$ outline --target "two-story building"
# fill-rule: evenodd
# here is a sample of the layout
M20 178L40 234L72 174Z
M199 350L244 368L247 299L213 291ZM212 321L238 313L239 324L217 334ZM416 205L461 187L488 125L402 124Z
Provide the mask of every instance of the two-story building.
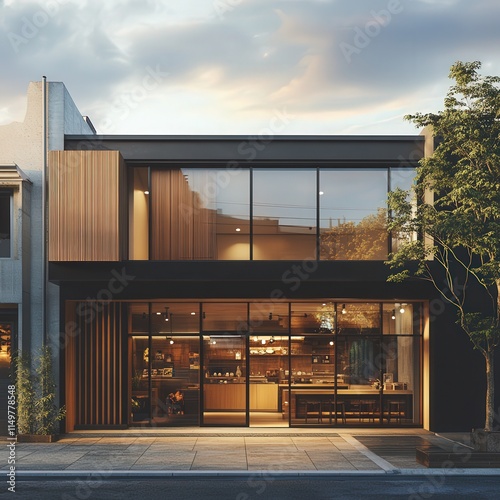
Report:
M64 141L46 151L46 278L49 291L47 341L53 344L59 363L60 400L67 407L66 430L139 426L380 426L419 426L434 430L460 430L481 424L482 416L468 406L482 407L481 361L454 322L454 313L426 283L416 280L403 283L386 282L390 271L384 262L399 240L386 229L388 191L411 186L418 160L432 151L432 138L424 136L102 136L93 134L87 120L74 120L87 130L64 129ZM17 319L23 306L21 298L9 310ZM184 395L181 403L172 403L169 396L179 390ZM42 342L39 332L31 332L36 345Z

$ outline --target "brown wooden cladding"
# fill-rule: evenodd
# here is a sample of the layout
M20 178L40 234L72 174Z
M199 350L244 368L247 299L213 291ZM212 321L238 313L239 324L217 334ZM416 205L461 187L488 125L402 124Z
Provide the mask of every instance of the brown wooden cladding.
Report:
M81 302L76 305L76 314L72 313L74 322L67 321L68 326L73 324L72 331L67 332L66 355L66 401L67 409L66 432L81 428L112 427L123 427L127 425L127 412L129 407L127 397L126 324L125 305L117 303Z
M49 212L49 261L118 261L126 259L127 251L126 177L125 162L118 151L49 151L48 186Z
M214 259L216 250L215 217L215 211L205 208L199 195L191 189L181 170L177 169L168 170L162 169L151 169L151 260L167 260Z

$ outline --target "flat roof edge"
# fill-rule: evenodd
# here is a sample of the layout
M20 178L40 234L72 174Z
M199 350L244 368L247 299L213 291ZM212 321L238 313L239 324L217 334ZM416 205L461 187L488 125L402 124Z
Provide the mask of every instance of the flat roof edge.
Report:
M194 141L198 140L207 141L240 141L262 137L258 134L240 135L69 135L65 135L65 140L119 141L180 141ZM265 137L265 141L295 141L299 140L304 141L409 141L416 141L421 142L425 141L425 136L418 134L413 135L313 135L280 135Z

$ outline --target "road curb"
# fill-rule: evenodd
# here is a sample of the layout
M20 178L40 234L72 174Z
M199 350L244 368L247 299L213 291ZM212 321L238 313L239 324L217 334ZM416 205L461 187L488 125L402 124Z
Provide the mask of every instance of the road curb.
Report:
M52 480L85 480L89 481L124 480L145 480L175 478L175 479L232 478L236 479L255 478L289 479L307 477L312 478L337 479L354 477L402 479L436 476L500 476L500 469L395 469L388 471L383 470L323 471L310 471L306 470L286 471L257 470L253 471L178 471L160 470L156 471L140 470L87 471L42 471L38 470L16 471L16 479L21 481Z

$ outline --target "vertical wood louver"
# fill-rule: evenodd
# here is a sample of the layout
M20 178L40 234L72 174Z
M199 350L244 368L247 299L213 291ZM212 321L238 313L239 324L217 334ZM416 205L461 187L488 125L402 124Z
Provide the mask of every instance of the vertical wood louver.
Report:
M75 325L74 332L67 336L66 351L66 401L69 411L67 417L67 430L81 427L106 426L113 427L127 425L126 410L128 406L126 399L127 390L126 369L126 325L125 306L121 303L82 302L77 305L74 320L71 324Z
M119 261L126 258L127 227L126 206L126 173L123 159L118 151L50 151L49 156L49 261Z

